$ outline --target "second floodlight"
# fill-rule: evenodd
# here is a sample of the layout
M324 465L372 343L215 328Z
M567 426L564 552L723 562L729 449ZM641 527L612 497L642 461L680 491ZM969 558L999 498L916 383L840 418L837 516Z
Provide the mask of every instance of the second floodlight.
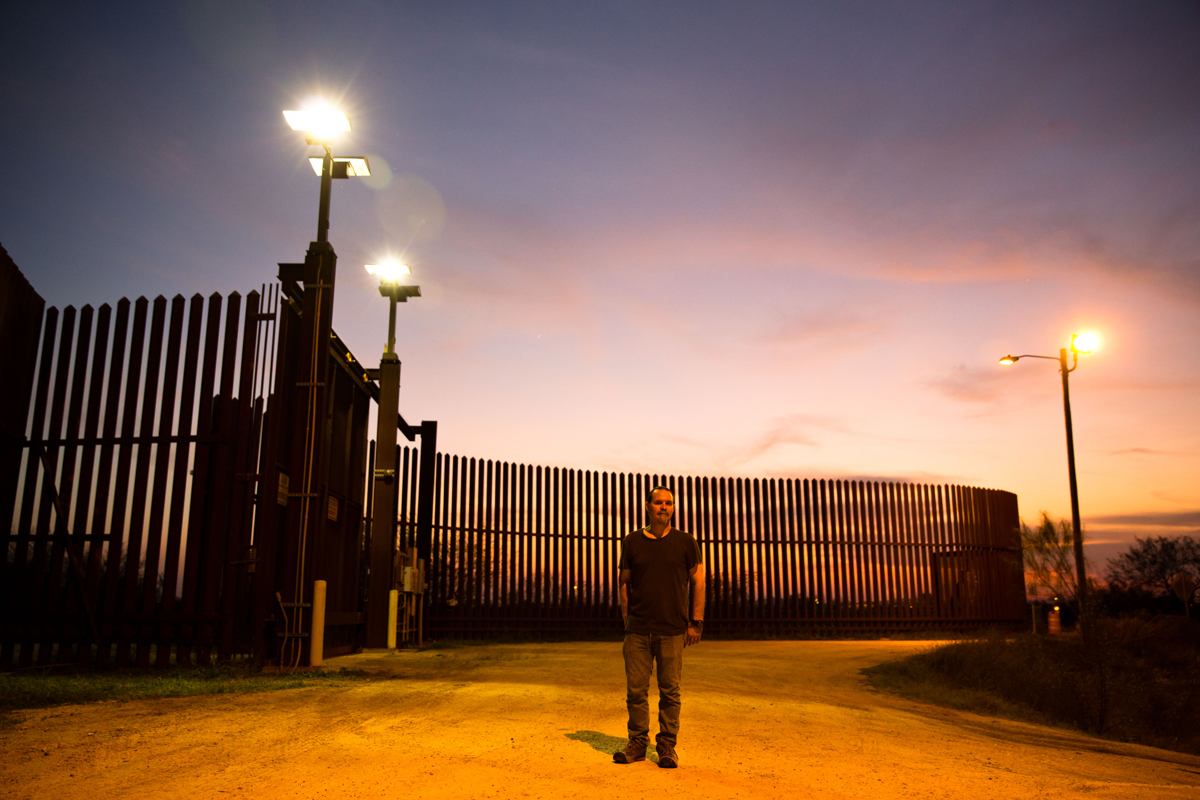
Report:
M369 177L371 173L367 159L363 157L333 157L332 162L332 168L331 177L335 179L354 177ZM321 176L323 172L323 157L314 156L308 159L316 175Z

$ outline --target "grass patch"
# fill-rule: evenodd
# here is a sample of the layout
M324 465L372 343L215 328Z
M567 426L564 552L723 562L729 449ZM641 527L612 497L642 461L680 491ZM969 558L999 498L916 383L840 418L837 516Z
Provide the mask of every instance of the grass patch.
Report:
M1096 620L1090 648L1076 635L1055 636L990 634L978 639L940 646L907 658L863 670L872 686L924 702L1026 721L1059 725L1119 741L1135 742L1200 755L1200 623L1177 617L1160 617L1150 620Z
M15 724L17 710L72 704L222 694L264 692L367 679L366 673L354 670L298 672L290 674L260 672L254 673L241 666L215 666L206 668L180 668L165 670L116 670L61 672L35 671L0 673L0 728Z

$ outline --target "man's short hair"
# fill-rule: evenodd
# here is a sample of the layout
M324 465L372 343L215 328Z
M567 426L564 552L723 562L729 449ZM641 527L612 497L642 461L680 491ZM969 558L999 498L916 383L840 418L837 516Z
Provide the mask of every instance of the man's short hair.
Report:
M654 492L661 490L666 491L671 494L673 504L675 500L675 494L673 490L666 486L658 485L648 491L646 498L646 502L648 503L652 502Z

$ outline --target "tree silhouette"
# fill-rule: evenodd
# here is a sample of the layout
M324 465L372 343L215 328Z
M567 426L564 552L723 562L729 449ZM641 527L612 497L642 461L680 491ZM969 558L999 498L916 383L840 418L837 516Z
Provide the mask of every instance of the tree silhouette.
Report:
M1194 580L1200 579L1200 540L1190 536L1137 538L1128 551L1111 560L1106 577L1111 589L1127 593L1138 593L1154 597L1164 597L1172 594L1170 579L1180 572L1189 572Z
M1052 594L1062 598L1077 601L1078 591L1073 548L1073 531L1071 521L1065 520L1053 521L1044 510L1041 514L1041 521L1037 528L1031 528L1022 521L1020 529L1022 548L1028 583L1027 589L1032 595L1044 588Z

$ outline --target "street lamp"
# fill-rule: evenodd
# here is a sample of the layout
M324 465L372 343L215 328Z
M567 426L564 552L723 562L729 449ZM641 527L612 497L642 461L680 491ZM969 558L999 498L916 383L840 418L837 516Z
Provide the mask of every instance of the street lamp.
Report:
M1073 438L1073 431L1069 395L1069 373L1077 369L1078 355L1090 353L1099 347L1099 337L1094 333L1073 334L1068 348L1062 348L1058 357L1024 354L1019 356L1007 355L1000 359L1000 363L1006 365L1014 364L1022 358L1034 358L1059 361L1062 384L1068 463L1070 496L1072 512L1074 558L1075 558L1079 605L1079 622L1082 633L1087 636L1087 628L1084 620L1087 600L1087 586L1078 498ZM1071 364L1068 368L1068 351L1071 356Z
M314 170L321 178L317 242L327 242L328 238L331 180L336 178L365 177L370 175L367 159L363 157L341 158L335 159L332 154L333 141L337 135L351 130L350 119L345 113L337 110L320 101L307 102L303 109L282 111L286 121L293 130L304 131L307 144L323 146L325 152L323 157L309 158Z
M300 544L296 551L296 589L292 598L298 611L289 621L288 640L300 642L305 593L307 544L320 528L321 515L314 512L326 490L320 478L323 451L329 447L328 435L324 434L323 409L327 408L328 344L330 340L336 270L336 254L328 239L331 179L370 174L365 158L334 158L332 150L335 137L351 130L350 120L345 114L320 101L308 101L301 110L284 110L284 118L293 130L303 131L308 144L321 146L325 152L313 167L321 179L317 239L311 242L303 264L280 264L280 276L304 282L301 318L301 361L295 366L297 402L293 433L296 442L289 474L294 482L299 476L299 492L287 495L300 498L299 520ZM318 604L314 585L314 601L311 605L310 659L320 658ZM315 565L309 567L315 576L319 574ZM298 646L294 657L298 663L300 652Z
M411 274L409 266L394 260L389 260L377 265L364 265L368 273L379 277L380 281L379 291L382 296L388 297L390 301L388 338L383 357L384 361L397 359L395 351L395 319L397 302L407 302L408 297L420 297L420 286L402 285L399 280Z
M367 626L367 647L385 647L389 639L389 594L394 584L393 553L396 516L396 460L398 421L398 400L401 364L395 349L396 303L421 296L419 286L402 284L401 279L412 273L408 266L392 259L378 264L366 265L367 272L380 278L379 292L390 301L387 345L381 358L378 374L379 387L370 554L371 578L369 588Z

